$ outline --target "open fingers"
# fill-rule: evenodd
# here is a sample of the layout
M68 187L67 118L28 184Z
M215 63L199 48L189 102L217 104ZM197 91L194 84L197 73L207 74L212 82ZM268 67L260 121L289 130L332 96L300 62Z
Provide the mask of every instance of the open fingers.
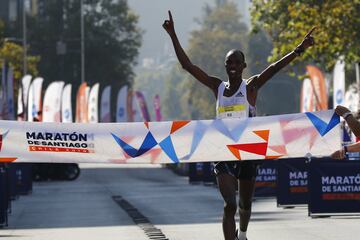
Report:
M306 35L305 38L309 37L316 28L317 27L313 27Z

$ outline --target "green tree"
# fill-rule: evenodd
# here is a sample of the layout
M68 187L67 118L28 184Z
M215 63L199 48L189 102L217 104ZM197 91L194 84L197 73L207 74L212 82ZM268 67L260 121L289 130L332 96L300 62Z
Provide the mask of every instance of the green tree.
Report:
M289 113L294 113L299 111L299 105L300 107L299 99L301 84L296 77L288 75L292 68L287 67L278 73L260 89L257 100L257 113L259 116L264 115L269 115ZM267 60L269 55L270 57L273 46L269 35L261 29L258 32L250 34L247 54L246 59L248 63L248 70L252 76L253 75L261 73L269 64Z
M138 16L130 10L127 1L97 0L84 0L85 58L85 81L91 84L98 82L103 86L110 84L116 89L123 85L132 81L133 75L133 67L136 63L136 59L141 42L141 36L142 32L138 26ZM39 67L39 72L45 79L48 83L55 80L62 80L69 82L80 84L81 79L80 24L80 1L64 0L58 1L42 1L43 5L36 17L29 17L28 22L29 43L31 43L31 47L30 51L41 56L41 61ZM64 46L66 46L65 52L62 52Z
M344 56L347 63L360 62L360 0L333 0L329 1L307 0L254 0L251 12L253 24L266 30L272 38L274 45L272 55L268 60L273 61L288 52L293 50L307 32L314 26L318 27L314 34L316 41L316 47L309 49L303 56L303 60L308 60L317 63L327 71L331 71L335 63L339 56Z
M19 79L23 76L23 61L24 51L23 47L15 43L8 41L5 37L5 24L0 19L0 69L2 69L3 61L6 61L13 70L14 73L15 85ZM27 55L27 63L28 73L35 76L38 74L37 65L41 58L38 56Z

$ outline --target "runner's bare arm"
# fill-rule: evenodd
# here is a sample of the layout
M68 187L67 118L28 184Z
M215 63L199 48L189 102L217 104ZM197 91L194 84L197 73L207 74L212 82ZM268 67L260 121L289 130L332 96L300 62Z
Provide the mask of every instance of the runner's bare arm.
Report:
M345 148L346 147L342 148L341 149L334 152L329 156L334 159L344 159L346 157L346 153ZM347 153L348 152L360 152L360 142L356 142L356 143L349 145L346 146Z
M172 41L175 51L177 57L182 67L203 84L211 89L214 93L216 96L218 86L221 82L221 80L215 77L211 77L200 68L192 63L186 54L181 45L177 37L174 26L174 22L170 11L168 11L169 16L169 20L165 20L163 24L163 28L166 30L170 37Z
M314 39L311 35L313 31L314 31L316 27L313 27L306 35L302 41L295 49L295 50L289 53L278 61L274 63L273 63L264 70L261 74L257 75L251 79L248 83L251 88L255 88L257 89L261 88L264 84L278 72L283 68L286 66L309 47L314 45Z

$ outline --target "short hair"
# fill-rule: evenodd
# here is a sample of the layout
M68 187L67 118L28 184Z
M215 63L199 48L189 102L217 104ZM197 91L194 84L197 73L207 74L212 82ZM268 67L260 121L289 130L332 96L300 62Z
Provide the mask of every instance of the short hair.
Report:
M237 49L230 49L232 50L228 51L228 53L227 53L225 58L227 58L229 55L234 54L238 55L239 54L242 58L245 63L245 56L243 52L241 50Z

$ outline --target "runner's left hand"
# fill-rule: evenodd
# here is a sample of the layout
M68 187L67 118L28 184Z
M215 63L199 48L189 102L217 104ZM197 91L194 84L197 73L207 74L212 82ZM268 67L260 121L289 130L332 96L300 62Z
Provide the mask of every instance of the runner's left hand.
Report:
M345 157L345 152L342 148L341 150L338 150L333 153L329 156L331 156L331 158L336 159L344 159Z
M303 48L304 50L315 44L314 37L311 35L316 28L317 27L313 27L305 36L303 40L300 44L299 47Z

